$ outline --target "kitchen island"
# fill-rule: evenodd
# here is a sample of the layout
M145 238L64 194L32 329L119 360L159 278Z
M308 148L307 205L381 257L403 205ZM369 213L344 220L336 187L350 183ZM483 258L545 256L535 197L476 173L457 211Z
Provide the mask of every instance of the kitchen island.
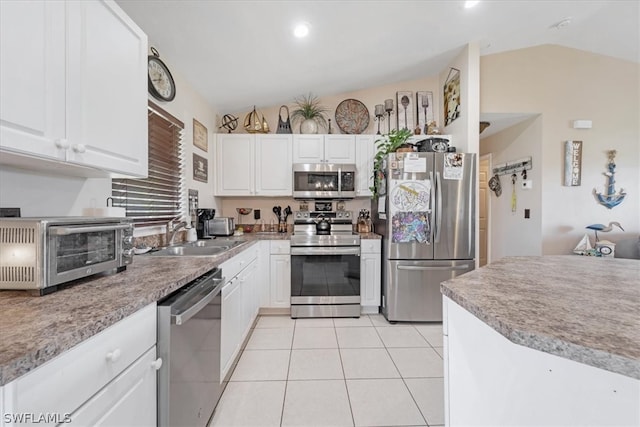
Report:
M640 262L633 260L571 256L508 257L455 279L443 282L441 289L444 296L445 370L446 385L445 396L448 425L584 425L588 424L639 425L640 418Z

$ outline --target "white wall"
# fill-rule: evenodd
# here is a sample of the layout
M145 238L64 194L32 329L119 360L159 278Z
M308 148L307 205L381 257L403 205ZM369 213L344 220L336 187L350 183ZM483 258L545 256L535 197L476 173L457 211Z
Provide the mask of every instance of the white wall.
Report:
M542 126L542 118L538 116L482 140L480 144L481 154L492 153L492 167L501 164L531 156L533 168L527 172L527 179L532 180L534 185L528 190L521 190L522 175L518 174L516 184L516 211L512 213L511 198L513 189L510 174L500 175L502 194L498 197L494 192L490 192L491 213L490 217L491 243L489 263L505 256L537 256L542 254L542 238L541 229L542 215L540 210L542 193ZM530 219L524 219L524 212L526 208L530 209Z
M614 242L624 237L637 236L640 232L640 123L640 64L557 46L547 45L481 57L480 85L482 113L539 113L540 117L531 124L532 129L524 129L522 135L500 140L503 159L530 152L535 156L533 164L534 190L529 201L533 219L540 215L539 229L526 231L531 234L540 233L541 243L520 240L497 248L498 240L492 248L493 254L524 253L536 253L538 244L542 254L569 254L586 231L585 227L594 223L620 222L625 229L625 233L618 230L607 234L606 238ZM611 149L617 149L616 189L624 188L628 195L621 205L609 210L597 203L592 194L594 188L601 192L605 190L606 152ZM575 187L563 187L564 161L564 144L566 140L583 140L582 185ZM494 233L499 232L495 227L503 227L503 235L516 236L523 231L522 225L538 228L534 221L509 222L510 210L491 209L495 222ZM572 122L577 119L593 120L593 128L589 130L572 129ZM535 199L535 188L540 185L540 200ZM494 138L487 138L486 142L499 140Z

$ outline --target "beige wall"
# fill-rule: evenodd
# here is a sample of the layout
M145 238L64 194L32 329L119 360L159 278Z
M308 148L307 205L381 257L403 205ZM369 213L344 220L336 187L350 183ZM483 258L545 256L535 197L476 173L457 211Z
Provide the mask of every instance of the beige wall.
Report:
M420 79L395 83L383 86L333 95L320 98L320 103L329 110L327 117L331 119L333 133L342 133L335 121L335 111L340 102L349 99L356 99L362 102L368 109L370 116L369 126L362 134L376 134L378 122L374 120L374 108L376 104L383 104L385 99L393 99L395 110L391 117L391 129L397 129L397 118L396 114L397 108L396 91L413 91L413 103L415 107L415 92L420 91L432 91L435 106L434 117L439 117L441 108L441 93L437 75ZM277 128L280 105L274 106L257 107L258 112L264 115L271 130L271 133L275 133ZM240 118L238 129L233 133L246 133L242 125L245 117L249 111L231 113ZM386 116L380 127L381 133L388 133L388 121ZM293 133L299 133L299 123L293 123ZM294 110L294 99L288 105L290 111ZM443 121L439 120L437 125L441 126ZM324 128L321 133L327 133ZM306 95L305 92L299 95Z
M614 231L605 236L614 242L624 236L640 234L640 155L639 104L640 68L638 64L558 46L547 45L481 57L480 93L481 97L480 110L484 113L536 113L540 116L521 129L521 135L502 134L482 141L481 152L494 151L494 159L506 159L530 152L534 159L533 163L534 189L539 188L541 198L536 197L536 189L522 202L531 204L533 221L509 221L511 213L501 202L492 207L493 233L499 233L495 228L503 227L500 233L518 240L525 240L518 237L525 229L525 237L540 234L542 242L493 243L502 247L492 247L494 254L536 253L539 247L542 254L569 254L584 233L586 225L619 221L627 232ZM617 149L616 188L624 188L628 195L622 204L610 210L598 204L592 194L594 188L601 192L605 191L606 150ZM566 140L583 140L582 185L577 187L563 187L564 144ZM593 128L588 130L572 129L572 122L577 119L593 120ZM486 144L496 145L487 149ZM539 220L539 232L535 223Z

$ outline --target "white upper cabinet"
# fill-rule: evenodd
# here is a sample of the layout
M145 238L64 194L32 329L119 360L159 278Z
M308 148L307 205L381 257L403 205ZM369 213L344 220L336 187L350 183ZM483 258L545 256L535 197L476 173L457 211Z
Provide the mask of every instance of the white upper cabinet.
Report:
M128 175L146 176L148 159L147 84L147 36L114 2L98 1L83 1L67 3L69 33L74 35L68 38L68 122L72 124L69 134L70 151L68 161Z
M376 151L375 146L375 142L377 135L356 135L356 165L357 169L356 178L356 197L371 197L372 194L370 188L373 184L373 169L374 159Z
M63 173L82 176L120 176L143 177L147 175L148 150L147 125L147 64L147 37L114 1L96 1L76 2L31 1L27 2L0 2L1 35L0 82L1 101L0 146L3 162L43 170L51 170L51 163L42 160L61 161L57 168Z
M65 122L65 65L66 51L65 26L66 20L64 3L41 1L9 2L1 1L0 9L0 149L18 153L33 154L50 159L65 160L67 137Z
M255 195L262 196L292 196L292 163L292 135L282 134L257 134L255 137Z
M337 134L323 135L295 134L293 141L293 163L355 163L356 159L355 153L356 149L355 139L355 135Z
M216 140L216 164L217 184L216 195L221 196L292 196L292 135L278 134L218 134Z

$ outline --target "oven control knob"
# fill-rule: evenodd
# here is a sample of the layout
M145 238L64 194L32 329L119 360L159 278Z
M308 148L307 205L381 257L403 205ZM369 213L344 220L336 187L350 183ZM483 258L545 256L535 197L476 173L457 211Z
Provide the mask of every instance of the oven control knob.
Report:
M296 218L300 218L301 217L301 213L299 212L296 213Z
M345 212L344 214L345 218L351 217L350 216L350 212Z
M127 249L123 251L123 256L126 257L132 257L134 254L134 250L132 249Z
M130 246L132 245L134 240L133 236L129 235L130 236L124 236L123 241L123 242L126 246Z

